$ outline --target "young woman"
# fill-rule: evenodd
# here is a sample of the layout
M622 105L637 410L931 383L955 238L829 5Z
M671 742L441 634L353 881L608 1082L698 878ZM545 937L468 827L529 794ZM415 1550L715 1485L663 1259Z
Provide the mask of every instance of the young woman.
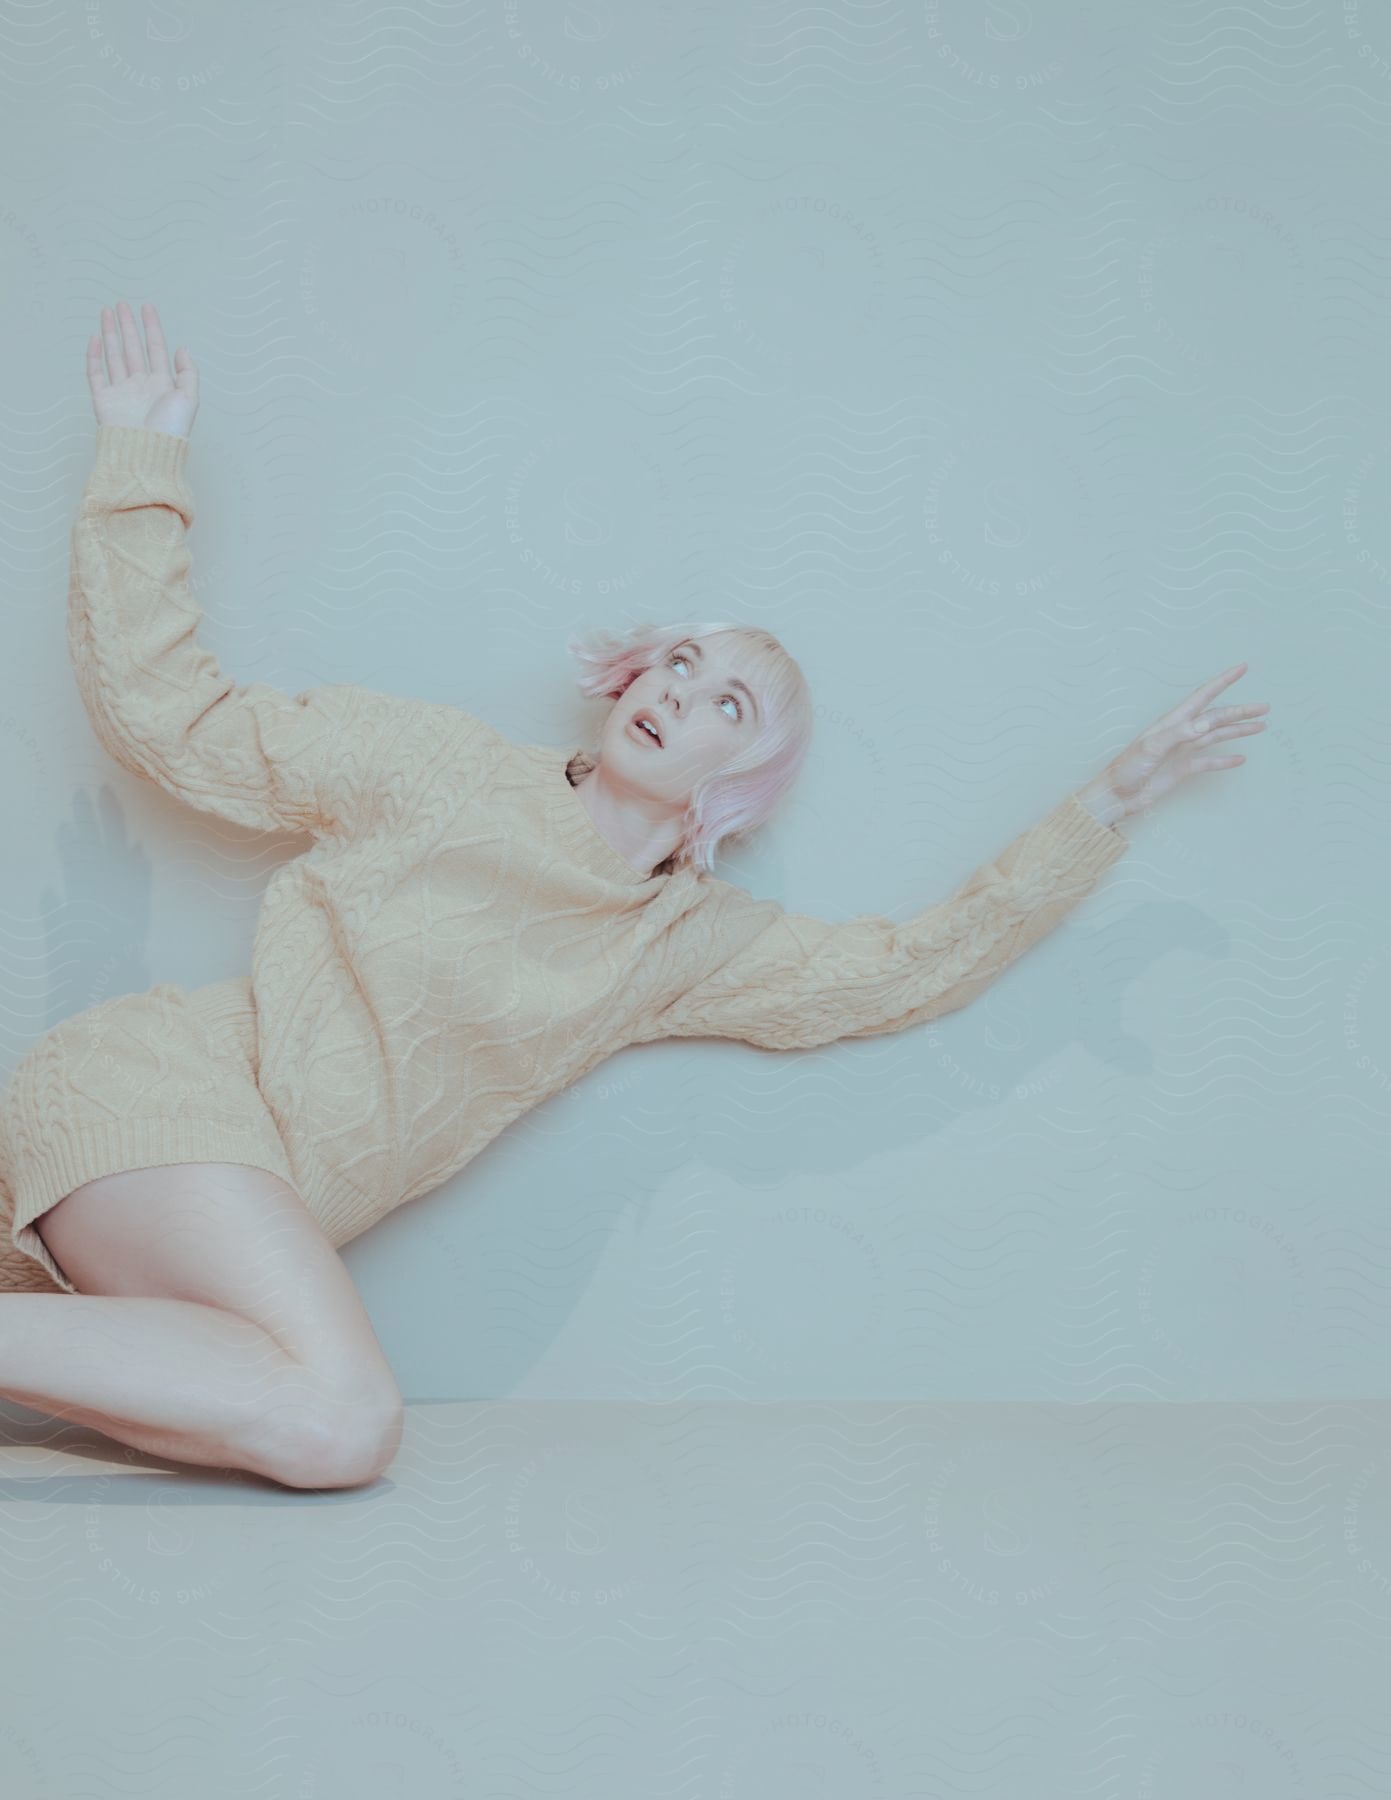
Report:
M1116 825L1196 774L1241 763L1213 746L1262 728L1266 704L1212 706L1244 663L1201 686L940 903L901 925L873 915L836 923L788 912L709 873L716 845L761 823L794 779L808 745L811 706L800 670L775 637L751 627L693 622L577 649L586 694L611 700L596 753L514 743L471 713L340 684L294 695L229 680L195 637L200 615L189 588L187 449L198 402L197 368L181 346L170 365L156 309L118 305L87 344L87 372L98 426L95 457L73 528L67 644L95 735L120 765L200 810L253 830L309 833L314 846L277 871L265 893L249 974L188 992L167 983L99 1003L47 1032L19 1061L0 1106L0 1393L179 1461L239 1467L292 1487L356 1486L383 1471L399 1446L402 1398L337 1247L460 1169L511 1120L624 1046L675 1036L720 1035L782 1050L900 1030L964 1006L1067 914L1129 846Z

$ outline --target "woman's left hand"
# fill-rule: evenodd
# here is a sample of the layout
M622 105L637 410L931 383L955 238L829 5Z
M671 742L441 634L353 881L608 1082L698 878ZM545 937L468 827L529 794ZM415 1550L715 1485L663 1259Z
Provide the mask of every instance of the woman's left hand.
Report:
M1146 811L1185 779L1196 774L1239 766L1246 760L1243 755L1213 756L1212 746L1227 739L1264 730L1268 702L1210 708L1209 703L1243 674L1248 666L1244 661L1202 685L1129 744L1077 795L1102 823L1109 825L1130 814Z

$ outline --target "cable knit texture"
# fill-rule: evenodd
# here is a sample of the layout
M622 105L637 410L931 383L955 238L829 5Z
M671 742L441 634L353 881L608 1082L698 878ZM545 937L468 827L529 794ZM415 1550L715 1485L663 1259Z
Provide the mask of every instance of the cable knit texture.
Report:
M781 1051L901 1030L964 1006L1078 903L1129 845L1070 794L952 894L901 925L873 915L836 923L795 913L692 869L637 871L599 834L572 784L592 766L583 749L516 744L470 712L339 684L289 696L263 683L235 684L196 638L201 615L190 589L188 440L150 430L102 426L73 531L67 642L95 736L120 765L197 810L251 830L310 833L314 844L278 870L265 891L249 979L184 997L166 987L102 1004L120 1054L77 1059L69 1020L23 1058L0 1111L0 1183L14 1193L12 1240L26 1258L44 1260L27 1220L92 1175L174 1161L245 1160L286 1170L334 1243L345 1243L394 1208L448 1179L513 1119L622 1047L667 1037L722 1036ZM249 1052L238 1089L223 1036L234 1024ZM139 1112L153 1090L181 1095L177 1117ZM143 1056L177 1085L155 1090L129 1073ZM220 1111L208 1094L210 1065L228 1102Z

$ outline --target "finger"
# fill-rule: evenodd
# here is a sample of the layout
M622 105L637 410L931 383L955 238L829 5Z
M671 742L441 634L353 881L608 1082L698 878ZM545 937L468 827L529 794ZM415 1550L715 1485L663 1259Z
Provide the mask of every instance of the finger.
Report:
M1251 718L1263 715L1269 711L1269 703L1261 702L1215 708L1205 715L1212 724L1224 724L1243 718Z
M1229 757L1219 758L1204 758L1193 765L1192 773L1198 773L1226 769L1243 764L1247 760L1242 754Z
M1237 736L1253 734L1266 728L1266 720L1240 722L1227 726L1208 728L1199 741L1203 748L1210 744Z
M1241 720L1261 718L1269 712L1269 703L1262 702L1222 707L1211 709L1200 716L1206 726L1223 725Z
M144 349L133 312L128 303L123 300L118 303L118 318L128 375L139 376L147 374L147 368Z
M109 308L103 308L101 313L102 329L109 381L113 384L125 379L127 373L121 341L114 312Z
M165 339L157 311L153 303L142 304L142 317L145 329L149 355L149 364L151 372L168 378L169 368Z
M1247 705L1218 708L1188 720L1179 720L1168 728L1166 739L1169 746L1184 740L1202 740L1210 738L1219 728L1241 720L1255 720L1262 725L1266 722L1261 715L1269 711L1269 703L1252 703Z
M1240 677L1249 666L1244 662L1236 665L1201 686L1157 721L1157 726L1164 727L1174 722L1182 722L1192 718L1194 714L1206 707L1210 700Z
M87 341L86 356L86 372L90 390L94 396L108 385L104 374L101 341L99 334L92 334Z
M176 372L176 383L181 390L189 394L196 400L198 396L199 373L196 365L185 347L181 345L175 351L174 363Z

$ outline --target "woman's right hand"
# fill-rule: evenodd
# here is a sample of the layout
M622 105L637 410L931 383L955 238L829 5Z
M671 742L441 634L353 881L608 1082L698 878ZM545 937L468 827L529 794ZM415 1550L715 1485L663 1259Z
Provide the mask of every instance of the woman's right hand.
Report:
M142 427L188 438L198 406L198 370L183 345L176 349L171 373L158 312L150 302L141 306L149 352L142 346L139 327L128 302L120 301L114 314L108 307L101 312L101 336L92 335L87 344L86 369L95 414L99 425ZM103 371L103 343L107 368Z

